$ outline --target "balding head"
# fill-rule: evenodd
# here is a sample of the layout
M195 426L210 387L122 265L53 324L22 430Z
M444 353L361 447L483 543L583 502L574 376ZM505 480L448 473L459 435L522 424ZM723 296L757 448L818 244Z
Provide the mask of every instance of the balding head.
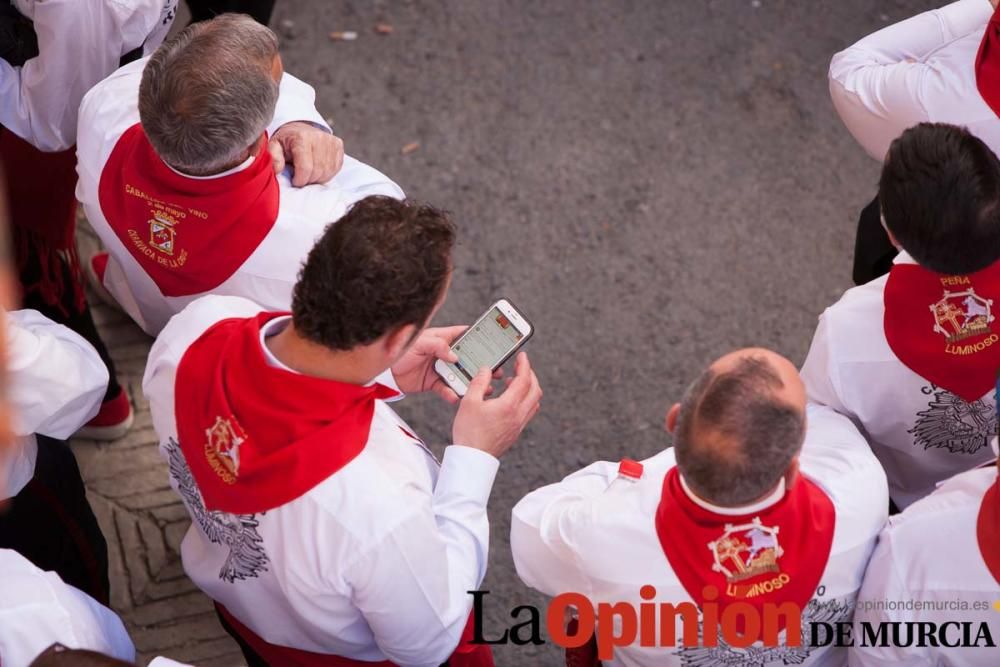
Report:
M242 161L256 145L274 114L281 71L276 37L270 30L244 15L224 14L211 20L189 26L155 52L144 69L139 92L139 109L142 126L158 155L169 165L190 175L208 175L220 172Z
M688 485L700 497L719 506L733 507L750 503L766 495L792 467L803 442L805 431L805 391L796 369L787 359L765 349L749 348L728 354L714 362L687 390L681 404L673 409L667 422L674 422L674 444L679 471Z

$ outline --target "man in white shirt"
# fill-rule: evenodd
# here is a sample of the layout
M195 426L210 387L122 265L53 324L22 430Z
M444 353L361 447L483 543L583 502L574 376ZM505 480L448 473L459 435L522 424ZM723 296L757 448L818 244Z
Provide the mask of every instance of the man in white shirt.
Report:
M211 296L196 300L170 321L152 348L143 385L174 486L194 520L181 548L185 571L216 603L224 624L241 644L250 664L368 664L388 660L401 665L472 667L493 665L488 645L470 645L472 596L484 577L488 551L487 500L502 456L538 410L541 391L525 354L518 355L513 379L499 398L489 399L490 369L482 369L459 404L449 445L440 461L386 403L406 392L434 391L454 404L459 400L432 368L436 358L455 360L448 345L465 328L424 329L447 296L455 227L440 211L376 195L357 202L337 224L329 226L308 257L295 291L291 315L269 312L244 298Z
M85 649L102 653L130 663L135 659L135 649L121 620L109 609L78 589L63 582L56 573L41 570L15 551L0 548L0 663L5 667L26 667L51 646L57 643L69 649Z
M95 350L79 335L30 309L4 313L7 352L5 390L11 413L15 441L4 445L0 460L0 547L16 550L40 568L57 572L64 580L105 603L108 599L107 545L88 502L76 460L65 441L98 411L109 377Z
M891 142L907 128L922 122L942 122L966 127L996 152L1000 152L1000 82L992 68L1000 57L1000 52L986 47L996 43L995 0L959 0L936 10L928 11L877 31L834 56L829 69L830 91L834 105L845 125L861 146L876 160L883 161ZM862 284L887 273L896 252L880 227L877 200L864 209L859 223L854 272L855 283Z
M1000 493L996 464L992 463L947 480L936 491L890 519L869 564L855 615L855 646L849 652L852 667L872 667L942 665L969 667L991 667L997 664L1000 641ZM864 623L869 623L875 632L884 627L891 638L892 624L902 628L899 641L863 641ZM928 623L935 641L906 641Z
M932 491L937 483L990 460L989 440L997 432L994 383L1000 360L1000 335L995 312L1000 300L1000 161L980 139L955 126L922 124L906 131L892 143L880 179L879 196L886 229L900 252L889 275L852 289L823 313L802 372L810 400L827 405L852 418L865 434L888 475L891 499L900 510Z
M511 542L517 573L526 584L552 597L577 592L587 599L569 636L581 640L594 632L595 607L620 603L619 614L597 619L596 641L567 654L567 664L639 666L729 665L743 667L785 664L842 665L846 657L843 648L810 645L810 623L847 621L877 534L885 522L887 494L884 472L851 422L828 408L806 405L805 391L792 363L763 348L732 352L711 364L666 415L666 429L674 435L674 446L644 461L599 462L526 496L512 509ZM750 638L738 648L708 618L724 618L730 605L750 606L757 615L770 603L795 605L794 622L801 616L801 643L782 634L769 646ZM694 612L677 614L673 624L662 610L657 621L636 623L640 608L665 604Z
M110 441L124 435L132 423L132 410L128 395L116 379L113 362L96 329L85 300L82 267L75 247L76 186L76 141L79 105L85 93L122 64L153 52L165 38L177 11L177 0L14 0L15 11L3 0L0 21L18 21L15 31L0 29L0 50L6 57L0 60L0 158L7 164L5 183L10 198L15 254L25 305L83 335L97 350L109 370L110 382L100 411L80 435ZM343 145L327 131L292 122L273 135L270 147L279 168L284 166L284 152L295 165L296 185L312 179L328 180L335 172Z
M78 147L80 181L77 193L92 224L111 255L102 282L127 313L149 333L157 334L171 316L203 294L244 296L269 309L287 309L300 263L328 223L337 220L356 200L373 193L402 198L402 190L381 173L347 156L337 176L324 184L295 189L286 174L273 176L265 138L290 115L312 112L316 124L324 123L312 108L314 90L283 71L274 33L243 15L223 15L212 20L191 25L149 59L125 67L93 89L82 103Z

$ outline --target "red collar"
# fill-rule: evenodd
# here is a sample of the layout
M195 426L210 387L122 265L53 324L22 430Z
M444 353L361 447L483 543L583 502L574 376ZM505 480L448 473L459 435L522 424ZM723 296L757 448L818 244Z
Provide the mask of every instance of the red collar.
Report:
M106 220L125 248L140 265L165 296L183 296L207 292L223 283L245 262L271 230L277 218L279 206L279 190L266 144L248 168L219 177L203 179L189 177L175 172L159 158L140 125L136 124L124 133L113 150L102 172L99 187L99 203Z
M693 502L683 490L677 468L673 468L666 474L655 521L657 534L664 553L684 588L699 605L703 604L706 586L716 587L720 605L738 601L746 602L757 607L766 602L781 603L791 601L803 609L814 594L826 567L832 543L836 517L833 504L823 491L810 480L800 477L779 501L754 513L732 516L718 514Z
M1000 117L1000 8L993 13L987 25L977 56L975 64L976 83L981 96L986 103Z
M921 377L969 402L977 400L994 387L1000 363L1000 327L995 320L995 310L1000 293L1000 261L983 270L967 275L949 276L932 272L916 264L897 263L892 267L884 291L884 330L888 344L898 359Z
M243 514L266 511L296 499L347 465L362 451L367 443L376 400L397 396L397 392L381 385L363 386L315 378L270 366L260 346L261 325L286 313L262 313L255 317L226 319L214 325L190 346L179 363L175 383L175 414L179 443L208 509Z

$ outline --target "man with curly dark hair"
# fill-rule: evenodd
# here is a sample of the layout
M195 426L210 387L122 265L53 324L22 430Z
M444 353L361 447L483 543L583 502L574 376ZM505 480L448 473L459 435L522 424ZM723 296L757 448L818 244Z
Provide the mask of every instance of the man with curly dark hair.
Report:
M185 571L215 601L224 625L240 643L250 665L297 664L337 655L337 664L394 663L412 665L492 665L488 646L457 645L470 636L471 595L485 576L489 533L486 506L499 461L538 410L542 391L525 354L518 355L514 376L500 398L488 398L492 372L482 368L461 401L432 370L436 359L456 360L449 346L465 327L426 328L448 293L455 228L446 215L433 207L370 195L326 231L309 254L295 287L291 314L268 312L242 298L210 296L194 302L170 321L151 350L144 386L171 478L194 521L181 547ZM405 393L433 391L459 408L441 461L388 405Z

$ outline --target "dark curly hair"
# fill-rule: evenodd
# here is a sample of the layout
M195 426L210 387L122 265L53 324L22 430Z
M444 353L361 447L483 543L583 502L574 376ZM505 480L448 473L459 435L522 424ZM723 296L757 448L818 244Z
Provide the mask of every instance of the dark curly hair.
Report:
M306 339L334 350L348 350L374 341L392 329L410 324L425 325L445 288L451 268L451 252L455 239L455 228L446 213L429 206L382 196L369 196L356 203L339 221L330 225L310 252L294 289L292 310L295 329Z

